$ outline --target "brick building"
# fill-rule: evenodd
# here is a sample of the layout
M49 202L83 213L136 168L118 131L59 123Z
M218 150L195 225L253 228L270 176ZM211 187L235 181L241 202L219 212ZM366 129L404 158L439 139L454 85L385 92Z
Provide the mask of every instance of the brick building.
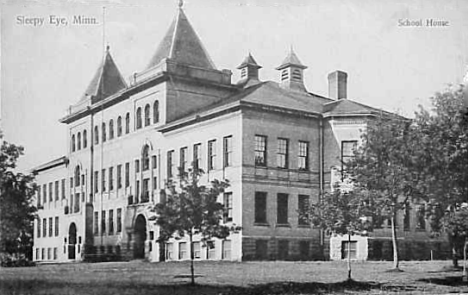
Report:
M241 225L243 229L224 240L215 240L205 245L195 238L194 250L196 259L255 260L259 259L300 260L328 259L329 238L300 219L297 212L309 202L316 202L321 192L330 189L334 172L341 170L341 159L349 156L368 120L383 112L347 99L347 74L339 70L329 74L329 98L308 91L303 81L306 68L292 50L278 67L278 81L260 81L259 74L261 67L249 53L239 66L241 81L231 82L231 70L217 70L181 7L147 67L126 81L115 64L109 48L84 94L60 121L68 126L68 151L65 156L35 168L38 186L37 204L40 209L35 225L34 260L39 262L54 261L79 261L89 259L145 259L156 261L189 259L190 248L184 239L174 239L163 245L157 244L158 232L150 207L160 201L160 193L168 179L177 177L177 169L195 161L206 173L202 180L229 179L231 186L220 199L225 205L224 223ZM377 254L369 254L372 237L364 237L359 243L364 252L355 255L360 260ZM335 256L344 246L340 241L332 245L331 258L342 259ZM415 229L413 225L407 235L413 235ZM388 236L384 230L381 237Z

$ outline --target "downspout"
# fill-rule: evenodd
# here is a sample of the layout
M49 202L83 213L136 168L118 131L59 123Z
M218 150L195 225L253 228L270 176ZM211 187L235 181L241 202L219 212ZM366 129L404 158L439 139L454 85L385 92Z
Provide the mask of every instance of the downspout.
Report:
M324 189L324 134L323 117L320 117L319 120L319 198L318 202L321 202ZM320 229L320 245L324 247L324 231Z

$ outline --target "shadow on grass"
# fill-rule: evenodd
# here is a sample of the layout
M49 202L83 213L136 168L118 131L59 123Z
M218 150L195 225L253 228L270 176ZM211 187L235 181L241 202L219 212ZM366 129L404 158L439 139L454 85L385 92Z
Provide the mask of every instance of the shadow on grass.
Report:
M153 294L188 294L192 295L199 294L213 295L242 294L313 294L354 292L361 293L372 291L390 291L394 292L403 291L414 291L414 288L403 286L385 286L377 282L360 282L351 280L342 282L331 283L309 282L311 283L288 282L278 282L263 284L244 286L220 285L198 285L192 286L184 282L177 284L155 284L135 282L106 282L97 284L75 283L58 282L54 281L34 280L6 279L8 280L0 280L0 294L58 294L98 294L102 295L113 294L136 294L140 295Z
M449 276L441 278L431 278L419 279L418 281L435 284L441 285L452 286L468 286L468 282L463 282L463 279L461 275L459 276Z

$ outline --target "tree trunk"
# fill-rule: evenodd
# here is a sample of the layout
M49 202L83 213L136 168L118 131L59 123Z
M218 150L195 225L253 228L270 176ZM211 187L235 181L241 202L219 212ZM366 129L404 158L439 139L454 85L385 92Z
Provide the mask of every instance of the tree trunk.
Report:
M454 268L458 268L459 266L458 262L457 251L455 243L453 243L452 248L452 263Z
M351 271L352 273L351 266L351 260L350 256L351 250L350 252L351 244L351 232L348 232L348 251L347 255L348 257L347 261L348 275L348 281L352 279L351 276Z
M398 249L397 236L395 222L395 216L394 214L391 218L391 224L392 236L393 254L393 269L399 269L399 262Z
M194 256L193 239L193 235L192 230L189 235L190 245L190 260L191 278L191 285L195 285L194 267Z

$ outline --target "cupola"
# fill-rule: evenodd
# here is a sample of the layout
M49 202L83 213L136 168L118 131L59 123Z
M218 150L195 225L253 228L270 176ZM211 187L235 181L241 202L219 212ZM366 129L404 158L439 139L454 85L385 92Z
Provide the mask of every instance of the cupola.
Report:
M295 53L292 48L291 49L288 55L284 60L281 65L275 69L280 71L280 85L282 88L299 91L306 91L303 80L303 72L308 66L303 65L300 61Z
M236 68L240 70L240 79L237 84L240 85L249 86L253 84L257 84L259 81L259 69L263 67L259 66L251 54L250 52L248 55L241 64Z

